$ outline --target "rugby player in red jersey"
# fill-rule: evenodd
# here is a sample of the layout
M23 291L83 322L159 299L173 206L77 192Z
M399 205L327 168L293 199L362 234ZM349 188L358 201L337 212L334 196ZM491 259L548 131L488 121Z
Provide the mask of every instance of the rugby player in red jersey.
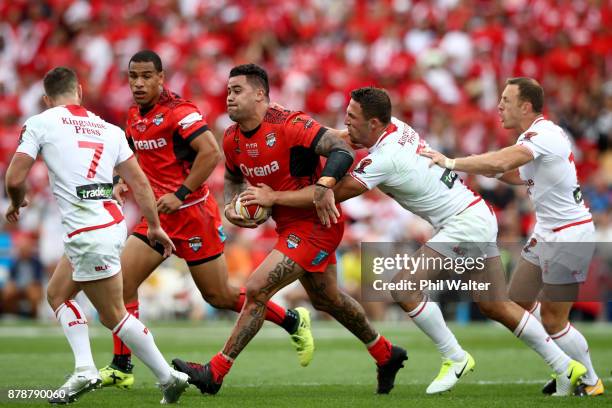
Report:
M220 149L204 118L195 105L164 88L164 73L160 57L152 51L144 50L135 54L130 60L128 70L129 82L135 103L129 110L126 128L126 136L155 194L161 224L172 240L176 248L175 254L186 261L195 283L206 301L214 307L240 312L245 302L245 290L229 285L225 260L223 253L225 238L218 206L205 182L221 158ZM123 292L127 310L138 317L137 288L164 260L162 246L150 246L147 236L147 223L142 219L127 240L121 259L123 270ZM272 302L267 302L264 306L264 317L288 330L302 366L306 366L311 361L314 348L310 327L310 318L306 309L287 310ZM131 388L134 382L130 350L114 335L114 358L110 365L100 370L104 386L114 385L123 388ZM127 191L127 185L120 182L115 186L116 197Z
M343 223L339 222L327 228L320 224L315 209L301 209L274 205L271 215L277 224L278 240L273 250L249 278L246 285L246 301L235 326L223 349L205 365L173 359L175 368L188 374L191 382L204 393L216 394L235 359L260 329L264 320L266 302L280 289L299 279L316 309L327 312L365 344L378 366L378 393L389 393L394 384L395 376L407 358L406 350L392 344L372 327L359 303L338 288L337 284L335 251L343 236ZM225 186L225 215L230 222L242 227L254 228L258 225L252 221L246 221L236 214L234 204L238 194L250 184L266 183L276 189L297 190L316 183L315 201L322 199L326 191L344 175L353 162L354 154L345 141L340 138L342 132L323 127L307 115L301 112L287 110L269 102L269 86L267 72L253 63L234 67L229 74L227 102L227 110L230 117L236 124L229 127L224 134L223 146L226 159ZM320 156L327 156L325 167L321 163Z

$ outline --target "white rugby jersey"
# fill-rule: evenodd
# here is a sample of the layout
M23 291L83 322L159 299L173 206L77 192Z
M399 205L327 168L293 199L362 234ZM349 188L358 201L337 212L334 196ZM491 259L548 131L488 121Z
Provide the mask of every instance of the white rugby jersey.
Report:
M455 172L436 166L429 167L431 160L419 155L420 151L428 146L415 130L405 123L393 117L391 122L376 144L369 149L369 155L362 159L350 175L368 189L378 188L396 201L404 208L420 216L432 224L436 228L440 228L446 219L464 210L482 199L466 187Z
M40 153L49 170L49 180L53 193L57 200L66 234L70 237L84 231L105 227L123 221L123 215L118 205L112 198L112 186L113 170L116 165L128 159L133 155L122 130L118 127L110 124L81 106L67 105L52 108L30 118L24 123L17 151L35 159Z
M569 139L562 129L549 120L539 116L526 131L519 136L517 143L530 149L535 159L519 168L520 178L528 184L528 192L534 203L536 216L536 229L556 230L574 223L592 219L589 209L584 204L577 178L576 169Z

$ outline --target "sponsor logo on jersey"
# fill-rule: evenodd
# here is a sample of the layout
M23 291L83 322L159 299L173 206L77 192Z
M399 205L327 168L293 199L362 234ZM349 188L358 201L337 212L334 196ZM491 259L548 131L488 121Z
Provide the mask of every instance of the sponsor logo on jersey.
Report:
M298 124L296 123L304 122L304 129L308 129L308 128L312 127L312 126L314 122L312 119L307 119L300 117L302 116L298 116L294 118L291 123L294 125Z
M168 144L165 138L158 138L158 139L144 140L133 140L134 146L137 150L153 150L165 147Z
M447 169L446 168L440 179L444 185L445 184L450 190L454 185L454 184L458 177L457 173L451 170Z
M112 197L113 187L112 183L103 183L99 184L92 184L80 186L76 186L76 192L78 197L85 200L94 200L111 199Z
M246 146L246 151L249 156L254 158L259 156L258 146L257 143L246 143L245 148Z
M156 115L152 121L156 126L158 126L162 124L164 120L163 113L159 113L161 114Z
M183 130L187 129L191 126L199 121L201 121L203 118L201 114L197 112L192 112L179 121L178 123L182 128Z
M110 265L104 265L100 266L95 266L95 268L94 268L96 272L104 271L110 269Z
M357 167L354 170L355 173L360 174L365 174L365 168L372 163L372 160L368 158L363 158L365 159L361 160Z
M287 243L287 247L290 249L294 249L298 247L300 242L301 242L301 238L300 238L296 235L292 233L293 234L289 234L286 241Z
M276 136L274 132L273 132L271 133L270 133L265 136L266 140L266 144L268 147L272 147L275 145L276 141Z
M197 236L195 236L188 239L188 244L191 249L195 252L196 252L201 249L202 245L202 241L201 237Z
M248 167L244 164L240 164L240 169L242 173L246 176L251 177L264 177L269 175L275 172L279 171L280 167L277 161L274 161L269 164L262 166Z
M578 186L573 192L573 196L576 203L578 204L582 202L583 200L583 196L580 187Z
M26 130L26 125L24 125L21 130L20 135L18 141L19 146L23 141L23 136Z
M311 265L316 266L320 264L327 256L328 258L329 253L323 250L320 250L313 260L312 259Z

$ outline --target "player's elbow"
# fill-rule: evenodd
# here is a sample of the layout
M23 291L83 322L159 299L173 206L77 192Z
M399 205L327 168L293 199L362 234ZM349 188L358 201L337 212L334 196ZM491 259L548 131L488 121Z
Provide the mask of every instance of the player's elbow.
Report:
M6 187L7 191L16 191L22 189L25 185L25 179L20 177L16 177L9 175L7 175L5 182Z

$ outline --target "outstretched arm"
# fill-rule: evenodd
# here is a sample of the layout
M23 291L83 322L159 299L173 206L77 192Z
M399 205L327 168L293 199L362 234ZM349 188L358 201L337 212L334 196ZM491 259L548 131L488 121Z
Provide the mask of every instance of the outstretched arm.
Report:
M474 174L490 175L500 173L506 173L534 160L533 154L529 148L519 145L515 145L496 151L468 157L454 159L450 159L435 150L423 150L420 154L431 159L434 164L447 169Z
M332 222L337 223L339 213L334 203L331 207L323 206L319 203L314 202L313 197L313 193L316 187L312 185L296 191L275 191L265 184L259 183L257 187L253 186L249 186L241 196L246 205L257 204L268 207L275 205L281 205L300 208L311 208L314 206L321 221L326 226L330 226ZM340 180L336 186L329 190L333 193L335 201L340 202L344 201L361 194L368 189L352 177L347 175Z

